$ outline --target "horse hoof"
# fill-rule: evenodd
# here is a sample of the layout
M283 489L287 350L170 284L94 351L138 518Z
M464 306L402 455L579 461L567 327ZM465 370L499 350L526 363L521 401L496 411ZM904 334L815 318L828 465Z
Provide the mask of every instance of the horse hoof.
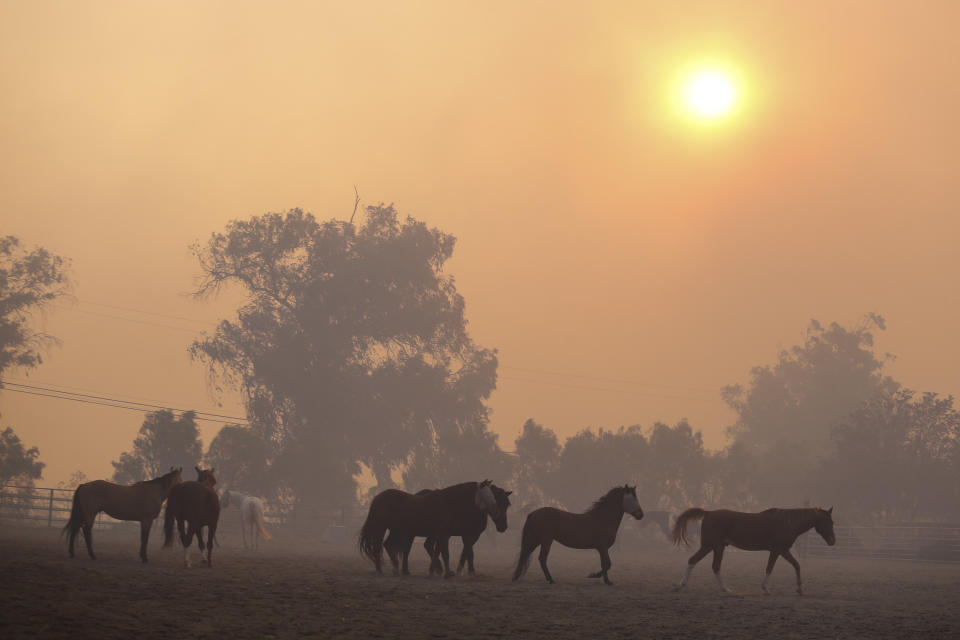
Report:
M594 579L602 577L602 573L600 572L595 572L587 575L587 578L592 579Z
M456 573L452 571L449 571L444 574L444 577L448 579L449 578L456 577L457 574Z

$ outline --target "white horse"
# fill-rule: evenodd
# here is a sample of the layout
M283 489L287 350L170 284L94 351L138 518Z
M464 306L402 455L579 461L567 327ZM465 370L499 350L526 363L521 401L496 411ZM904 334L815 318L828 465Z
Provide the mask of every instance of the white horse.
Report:
M247 528L249 527L250 542L249 547L258 548L258 534L268 541L272 536L264 529L264 509L263 502L260 498L248 496L235 491L230 491L225 489L222 495L221 506L225 508L232 504L239 507L241 518L241 526L244 547L248 548L247 537Z

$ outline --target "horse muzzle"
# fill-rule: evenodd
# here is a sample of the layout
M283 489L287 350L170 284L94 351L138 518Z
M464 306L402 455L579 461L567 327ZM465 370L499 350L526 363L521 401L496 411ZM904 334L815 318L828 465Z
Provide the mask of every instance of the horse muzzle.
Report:
M644 516L642 509L638 509L630 513L636 520L641 520Z
M507 520L505 516L494 519L494 523L496 528L498 532L502 533L507 530L508 526Z
M831 535L826 541L828 545L829 546L833 546L836 544L836 540L835 536Z

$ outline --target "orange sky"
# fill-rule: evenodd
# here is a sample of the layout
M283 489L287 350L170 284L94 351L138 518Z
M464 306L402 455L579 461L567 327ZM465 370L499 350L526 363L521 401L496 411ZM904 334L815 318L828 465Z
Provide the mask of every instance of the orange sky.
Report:
M185 408L214 408L201 367L191 364L185 350L195 333L231 311L230 301L196 302L186 296L198 271L187 246L238 218L300 206L322 219L349 216L356 184L365 203L388 202L459 237L450 269L466 299L472 334L480 344L500 349L502 367L492 424L508 449L528 416L567 436L582 428L689 419L716 448L731 417L718 396L721 385L747 381L750 367L773 362L779 349L797 343L809 318L852 324L876 310L889 320L877 350L898 355L889 372L909 387L948 394L960 391L960 295L953 278L958 269L960 86L956 81L960 4L941 3L617 2L600 3L508 2L223 3L37 2L0 2L0 231L72 258L77 303L51 307L42 326L64 342L29 379ZM53 484L77 469L101 478L137 433L142 415L1 392L2 417L48 464L43 483ZM706 131L681 126L664 111L665 92L682 65L716 55L735 62L749 78L750 101L737 125ZM240 412L233 394L223 397L225 414ZM207 443L220 425L206 423L202 433Z

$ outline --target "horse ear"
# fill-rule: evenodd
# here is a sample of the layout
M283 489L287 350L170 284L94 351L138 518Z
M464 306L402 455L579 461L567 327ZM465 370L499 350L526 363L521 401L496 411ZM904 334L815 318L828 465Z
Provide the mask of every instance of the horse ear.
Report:
M195 466L195 470L196 470L198 474L199 473L201 472L200 468L197 466Z
M506 492L505 490L505 495L508 496L512 494L513 493L512 490L507 490Z
M832 515L833 507L831 506L827 511L828 515Z

